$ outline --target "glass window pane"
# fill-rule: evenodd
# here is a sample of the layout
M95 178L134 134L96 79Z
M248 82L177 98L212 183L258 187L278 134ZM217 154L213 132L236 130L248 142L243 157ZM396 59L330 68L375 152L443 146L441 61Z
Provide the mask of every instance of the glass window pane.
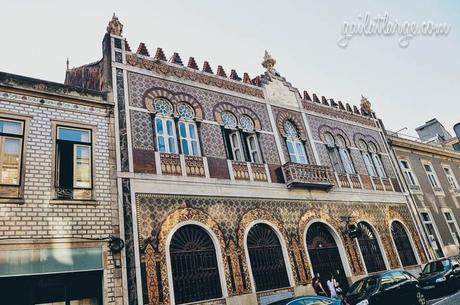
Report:
M15 184L15 185L19 184L20 159L21 143L21 139L5 138L4 143L2 160L1 179L1 183L6 184Z
M170 136L173 136L174 135L174 131L172 122L171 120L167 120L166 123L167 134Z
M84 130L74 129L59 127L58 130L58 139L63 140L78 142L90 143L91 142L90 137L90 131L88 130Z
M288 140L287 142L287 146L289 154L295 154L295 153L294 149L293 144L292 142Z
M22 135L22 123L20 122L10 121L4 120L0 120L0 132L5 133L11 134Z
M163 136L159 136L157 137L158 141L158 150L161 152L165 152L166 150L164 139L164 137Z
M196 139L197 138L196 136L196 132L195 125L193 124L189 124L189 132L190 136L192 139Z
M74 187L82 187L87 188L91 187L91 152L89 146L85 146L77 145L75 148L75 153L74 176Z
M239 161L243 161L242 160L240 149L235 149L234 153L235 155L235 159Z
M255 140L253 136L249 137L249 147L251 150L255 150L256 148Z
M180 122L179 125L179 132L181 137L185 138L186 136L186 127L184 123L182 122Z
M183 152L184 153L182 154L189 155L189 150L188 143L186 139L182 139L181 141Z
M158 118L154 121L156 121L156 131L157 135L163 135L163 127L162 120Z
M253 151L255 152L252 152L252 161L258 163L260 162L259 156L257 151Z
M236 148L239 146L238 139L238 138L237 134L233 133L232 135L231 133L231 138L233 147Z
M175 142L173 137L169 137L168 139L169 147L169 152L174 153L176 153L175 148Z
M191 142L192 144L193 155L198 156L198 154L199 156L198 145L197 141L193 141Z
M303 146L301 143L296 143L296 150L299 155L304 155L304 151Z

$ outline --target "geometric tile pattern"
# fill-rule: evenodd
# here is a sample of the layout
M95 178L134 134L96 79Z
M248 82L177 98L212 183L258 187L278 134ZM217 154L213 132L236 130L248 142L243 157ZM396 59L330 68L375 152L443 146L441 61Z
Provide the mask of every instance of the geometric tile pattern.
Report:
M141 108L145 108L143 97L146 91L154 87L158 87L166 89L176 94L183 93L191 95L195 99L203 106L205 120L214 121L214 108L218 103L225 102L229 103L237 107L243 106L249 108L255 113L256 113L260 121L262 130L271 131L271 129L266 106L262 103L254 102L254 101L224 94L209 90L169 81L130 72L128 74L128 79L130 99L130 105Z
M405 204L332 202L320 201L311 202L306 200L257 199L249 198L194 196L182 195L162 195L137 193L136 198L136 205L138 220L140 253L143 253L147 245L151 245L156 251L155 255L165 269L164 238L172 228L172 220L176 219L202 221L207 218L206 223L212 223L213 229L221 241L221 252L226 254L233 263L235 257L240 257L242 266L238 272L229 270L226 262L225 277L232 277L232 281L226 279L229 289L233 289L229 282L245 282L247 286L251 285L246 277L248 268L242 243L241 234L253 220L262 219L269 221L279 228L284 239L289 253L300 251L297 256L303 257L306 265L299 267L310 268L304 248L303 234L306 224L314 219L320 219L326 221L338 233L344 247L347 260L354 276L363 274L364 270L362 264L360 252L355 242L349 239L347 235L343 233L344 223L339 222L342 216L350 216L354 219L366 221L373 226L381 240L391 268L400 268L399 263L396 259L396 253L389 230L389 224L392 219L398 219L407 226L421 260L426 263L419 237L412 222L408 209ZM295 275L296 284L301 284L308 279L293 270L298 268L298 259L290 255L288 260ZM167 284L167 272L162 272L162 282ZM233 291L228 291L231 295L241 293L241 287ZM195 220L193 215L202 215ZM187 214L179 217L182 211Z
M135 111L131 110L130 115L131 113L132 144L134 148L151 150L154 150L154 138L153 123L152 118L150 113Z
M222 132L221 130L221 126L213 124L201 123L199 127L200 138L202 150L202 155L207 157L211 157L225 159L227 158L226 155Z

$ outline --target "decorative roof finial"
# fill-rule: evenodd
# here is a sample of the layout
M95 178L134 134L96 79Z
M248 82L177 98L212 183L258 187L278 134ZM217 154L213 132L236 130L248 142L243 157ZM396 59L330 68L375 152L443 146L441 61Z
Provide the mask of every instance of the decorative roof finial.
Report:
M107 27L107 33L119 36L121 36L123 28L123 26L120 22L118 18L119 17L116 17L115 13L114 13L112 18Z
M66 67L68 71L69 69L69 58L67 58L66 63Z
M276 74L276 70L274 68L275 63L276 65L276 60L273 58L272 58L270 54L265 50L264 61L263 59L262 65L265 69L266 68L268 72L272 74Z
M361 103L360 105L362 109L366 112L370 114L372 112L371 105L370 101L365 97L362 94L361 97Z

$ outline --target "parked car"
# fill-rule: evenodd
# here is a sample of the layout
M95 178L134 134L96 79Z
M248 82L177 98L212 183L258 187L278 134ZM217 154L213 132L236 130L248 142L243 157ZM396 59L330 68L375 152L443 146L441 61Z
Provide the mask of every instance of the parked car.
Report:
M422 290L418 286L418 280L413 276L407 272L403 271L387 271L364 278L356 282L351 286L346 295L346 301L351 305L386 305L390 304L424 305L426 304L426 300Z
M272 303L268 304L271 305L341 305L341 300L332 299L327 297L319 296L301 296L303 297L299 297L286 299Z
M422 289L427 297L432 297L447 294L456 291L460 288L460 261L455 257L449 257L426 264L419 278L419 285Z

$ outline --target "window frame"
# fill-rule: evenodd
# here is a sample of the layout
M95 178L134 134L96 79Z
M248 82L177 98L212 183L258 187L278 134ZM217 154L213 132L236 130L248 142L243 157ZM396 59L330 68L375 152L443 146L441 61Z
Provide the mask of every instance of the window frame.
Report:
M444 244L439 234L436 223L435 223L431 214L432 213L427 210L420 210L419 213L422 224L423 224L425 233L427 234L429 233L427 227L427 225L431 225L433 228L434 237L439 245L439 250L442 255L443 256L439 256L439 252L438 254L434 248L435 253L438 258L445 258L446 256L443 249L444 245ZM423 216L421 215L425 214L428 215L429 220L425 220ZM432 247L432 243L428 236L427 236L431 247Z
M228 134L230 145L232 156L234 161L246 162L246 160L242 144L241 137L239 130L231 130ZM233 137L234 135L237 140L237 145L235 145L233 141ZM236 152L239 151L240 160L239 157L238 159Z
M155 141L156 147L158 152L163 153L178 154L178 146L176 132L176 124L173 118L157 114L154 119L155 137ZM157 125L157 121L160 121L162 126L162 132L161 136L163 139L165 151L160 151L159 136ZM167 126L168 122L171 122L172 135L168 135ZM169 142L169 138L172 138L174 143L174 151L172 151Z
M424 161L426 162L422 162L422 165L428 180L432 188L435 193L443 193L443 190L439 179L431 162ZM427 166L431 169L431 171L427 171L426 165Z
M446 221L449 231L450 232L455 244L460 247L460 229L458 225L457 221L451 209L446 208L442 208L441 211L443 215L445 221ZM451 225L453 225L456 232L452 232L452 229ZM448 219L446 214L450 214L449 215L451 219L450 220Z
M246 136L246 142L250 160L250 162L255 163L263 163L262 157L261 154L260 147L257 135L256 133L251 133ZM253 138L255 147L254 149L251 148L251 144L250 143L251 138ZM257 156L258 160L254 160L253 154L255 153Z
M52 179L51 181L53 189L55 190L59 187L58 182L58 152L57 148L58 140L58 127L63 127L68 129L85 130L90 131L90 137L89 139L90 143L78 142L80 144L87 145L87 144L91 146L91 161L90 165L91 173L91 188L73 188L79 190L88 190L90 194L89 198L71 198L73 199L58 198L56 192L54 192L50 199L54 202L74 202L78 201L85 202L94 202L97 194L96 193L95 183L96 169L95 163L96 157L95 144L97 139L96 134L97 126L73 121L51 120L52 152L53 167L52 168Z
M443 164L442 167L443 169L449 184L452 191L459 191L460 189L460 187L457 179L455 175L452 170L451 166L446 164Z
M196 122L192 120L183 118L180 118L177 124L179 139L180 150L181 154L189 156L193 156L200 157L201 155L201 150L198 132L198 128ZM190 127L191 125L194 126L195 134L195 139L191 138ZM184 149L183 140L185 140L187 144L188 154L184 153ZM182 136L181 129L181 124L185 125L185 137ZM195 141L197 150L196 155L193 151L193 147L192 142Z
M301 164L309 164L308 159L306 155L305 148L303 143L300 139L296 139L291 137L287 137L286 140L286 145L289 156L291 162ZM289 149L289 143L290 143L293 149L293 154ZM301 162L299 158L303 157L305 161L306 162ZM293 160L292 156L294 156L295 160ZM298 147L298 146L300 146L300 152Z
M399 159L399 165L403 173L404 178L409 186L410 189L411 185L413 187L420 188L420 186L417 178L412 169L412 167L408 159ZM410 176L415 184L412 184L412 183L407 180L409 180L408 177ZM403 166L403 162L404 162L407 164L408 168L406 168Z
M26 125L27 121L23 118L21 118L14 116L9 116L2 113L0 116L0 121L8 121L22 124L21 125L21 135L9 133L0 132L0 174L3 173L3 160L5 141L7 139L19 139L20 143L18 157L19 155L18 170L18 174L17 183L4 183L0 179L0 187L13 187L20 188L23 186L24 168L24 154L26 134ZM18 195L21 196L21 193L19 189Z

